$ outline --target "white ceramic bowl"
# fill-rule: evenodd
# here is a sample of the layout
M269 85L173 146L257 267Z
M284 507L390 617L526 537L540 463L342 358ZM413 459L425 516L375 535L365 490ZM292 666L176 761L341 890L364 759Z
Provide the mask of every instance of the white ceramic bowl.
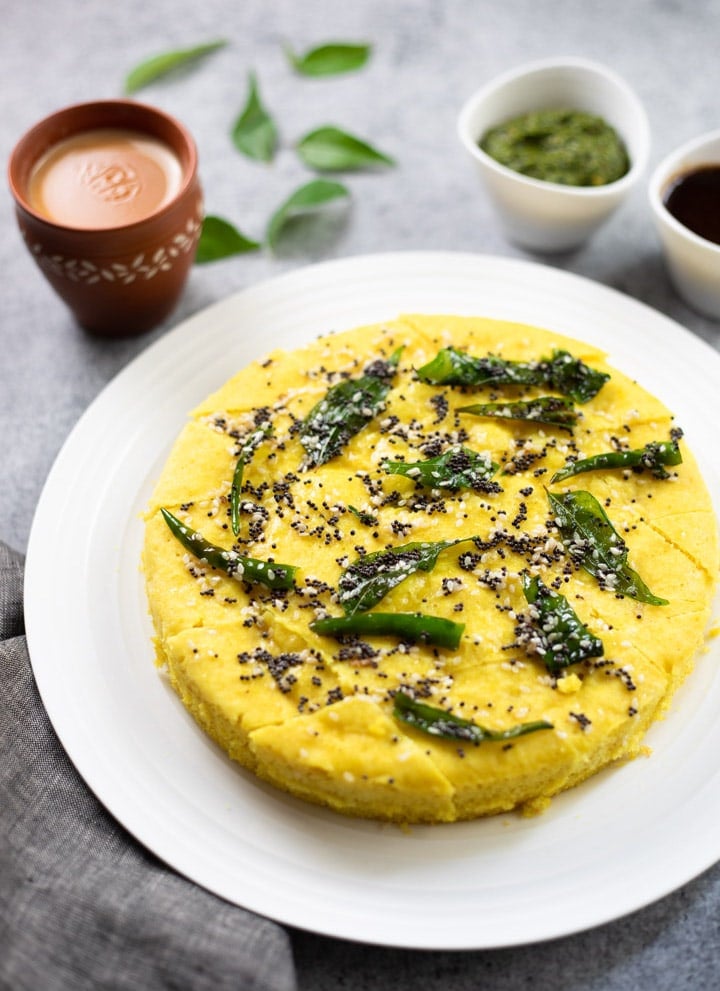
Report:
M633 91L616 75L601 65L577 57L564 57L531 63L512 70L490 82L471 97L461 111L458 122L459 138L475 162L480 176L495 206L509 239L535 251L560 251L574 249L583 244L620 204L645 170L649 152L649 128L645 111ZM489 128L526 112L553 108L581 110L600 116L614 127L625 143L630 159L630 170L617 181L598 187L573 187L526 177L500 164L480 149L479 141Z
M696 234L673 217L664 205L663 199L668 188L679 175L703 165L720 165L720 129L705 134L683 145L665 158L655 169L649 184L650 203L671 279L680 295L695 309L714 318L720 318L720 246Z

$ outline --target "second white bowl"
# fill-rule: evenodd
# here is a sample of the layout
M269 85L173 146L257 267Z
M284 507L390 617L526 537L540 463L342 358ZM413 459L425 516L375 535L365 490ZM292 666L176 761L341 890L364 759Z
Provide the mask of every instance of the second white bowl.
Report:
M700 312L715 319L720 319L720 245L703 238L678 221L669 211L664 202L666 193L673 181L683 174L705 166L720 167L720 130L715 130L687 142L672 152L656 167L649 184L649 200L671 279L678 292L687 303Z
M649 126L642 104L625 82L602 65L577 57L565 57L531 63L505 73L482 88L467 101L457 122L460 140L475 162L480 176L492 200L510 240L536 251L563 251L579 247L602 225L620 204L645 170L649 152ZM586 111L601 117L616 130L626 145L631 167L623 177L604 186L582 187L570 186L529 178L498 163L478 146L487 129L527 112L554 108Z

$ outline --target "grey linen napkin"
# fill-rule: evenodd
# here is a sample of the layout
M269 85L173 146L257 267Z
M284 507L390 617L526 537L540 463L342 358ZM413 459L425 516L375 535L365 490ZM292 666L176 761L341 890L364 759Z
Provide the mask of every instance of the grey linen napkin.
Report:
M226 903L171 871L137 844L109 815L88 790L60 746L41 703L31 671L23 628L22 607L23 560L0 542L0 990L7 991L97 991L101 989L209 991L291 991L296 987L289 938L280 926Z

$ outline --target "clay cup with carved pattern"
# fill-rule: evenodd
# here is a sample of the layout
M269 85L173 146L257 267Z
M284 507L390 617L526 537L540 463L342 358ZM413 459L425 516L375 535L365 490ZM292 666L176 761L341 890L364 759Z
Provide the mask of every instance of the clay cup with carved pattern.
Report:
M27 248L51 286L72 311L80 324L92 333L107 336L127 336L142 333L162 322L176 306L193 262L202 223L202 195L197 173L197 154L194 141L182 124L161 110L130 100L106 100L72 106L54 113L31 128L18 142L10 158L8 173L18 224Z

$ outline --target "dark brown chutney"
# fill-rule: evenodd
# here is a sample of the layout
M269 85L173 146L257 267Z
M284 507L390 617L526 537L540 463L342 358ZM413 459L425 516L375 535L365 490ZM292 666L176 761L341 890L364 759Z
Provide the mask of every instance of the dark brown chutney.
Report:
M680 223L699 236L720 245L720 164L701 166L676 176L666 188L663 199L665 207Z

